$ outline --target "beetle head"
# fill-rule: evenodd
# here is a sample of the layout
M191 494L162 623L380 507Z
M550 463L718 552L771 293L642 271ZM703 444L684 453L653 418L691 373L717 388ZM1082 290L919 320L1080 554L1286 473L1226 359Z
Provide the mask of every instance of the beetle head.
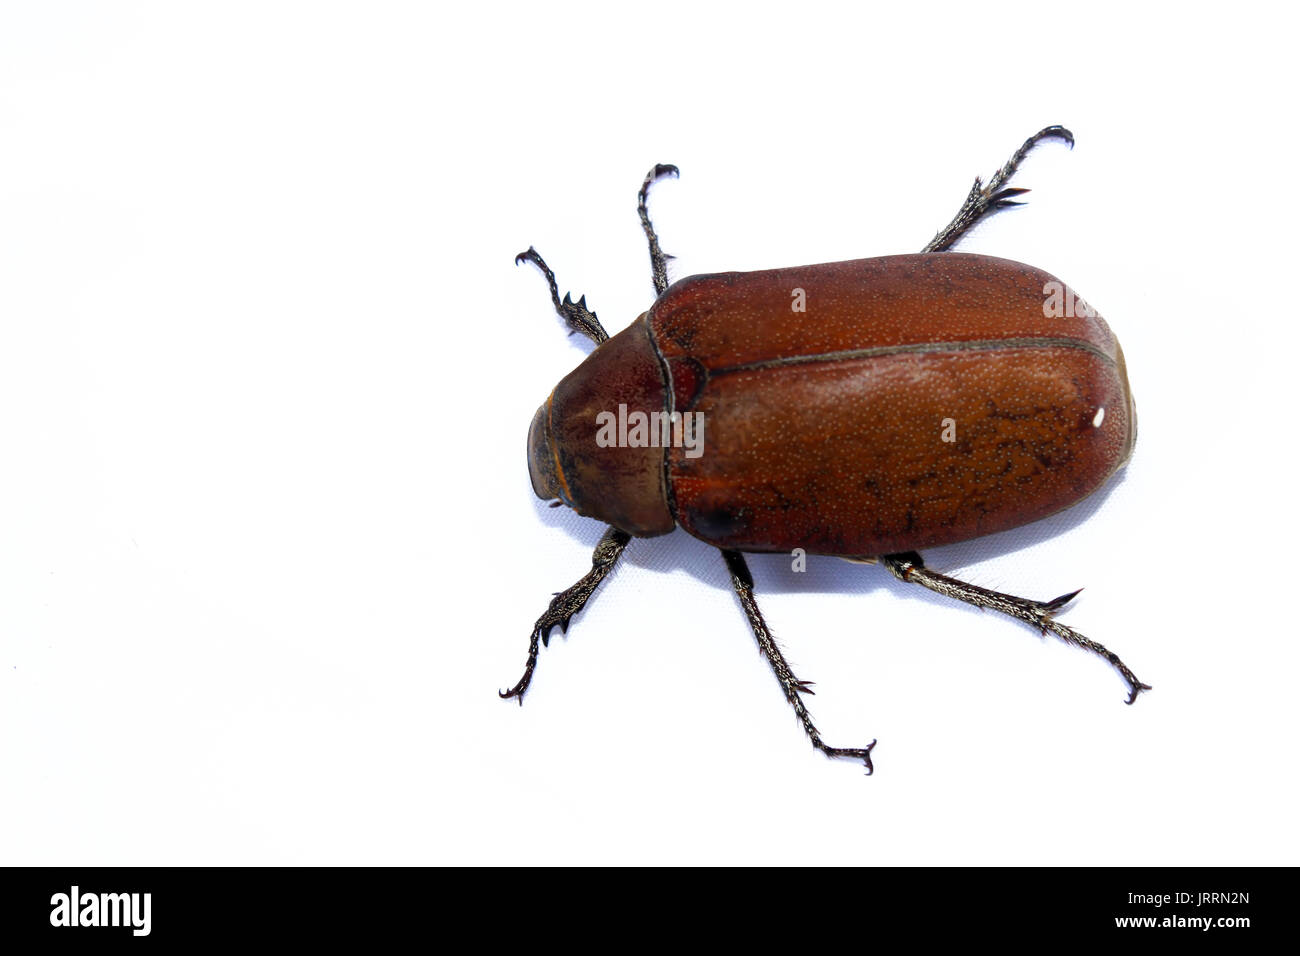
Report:
M551 401L550 397L539 407L532 421L528 436L528 463L530 478L536 495L544 500L557 499L572 507L572 503L564 493L557 466L550 432L549 413Z
M637 441L610 440L610 429L601 423L615 416L666 414L668 402L663 367L653 348L643 316L627 328L600 345L578 368L563 379L535 414L528 434L529 473L535 493L542 499L558 499L582 515L598 519L637 537L668 533L676 526L667 503L664 447Z

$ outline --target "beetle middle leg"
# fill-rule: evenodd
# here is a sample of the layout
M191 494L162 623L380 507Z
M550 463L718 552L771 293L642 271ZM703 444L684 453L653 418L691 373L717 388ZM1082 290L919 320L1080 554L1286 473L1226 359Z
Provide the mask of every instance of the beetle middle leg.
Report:
M1069 130L1061 126L1049 126L1031 136L991 178L986 186L977 176L968 197L952 221L923 248L922 253L947 251L968 230L982 218L1001 209L1023 203L1010 198L1029 192L1023 188L1005 188L1007 183L1031 150L1043 139L1060 138L1073 147L1074 137Z
M1039 602L982 588L926 569L920 555L915 551L883 556L880 560L899 580L918 584L943 595L983 608L994 610L1025 622L1045 634L1049 631L1068 643L1092 652L1108 661L1128 683L1130 692L1127 703L1132 704L1140 692L1152 688L1140 681L1118 656L1105 647L1053 619L1053 615L1067 605L1080 592L1074 591L1046 602Z
M529 261L537 265L543 273L547 281L554 308L572 332L581 334L589 338L598 346L610 337L596 316L587 308L584 294L576 304L567 291L563 300L559 299L554 273L531 245L528 250L515 256L516 265Z
M754 598L752 577L742 554L734 550L720 549L729 570L734 588L753 630L761 651L767 659L789 702L795 711L814 747L831 757L849 757L863 759L868 774L874 772L870 753L876 744L875 739L865 748L833 748L824 743L800 695L813 692L809 686L811 682L797 680L771 634Z
M630 541L631 535L611 526L606 531L593 552L592 569L579 581L564 591L556 594L545 612L536 622L531 634L528 656L523 676L510 691L500 691L499 696L505 699L518 698L520 705L532 679L539 652L539 643L548 646L551 632L558 625L565 634L570 620L583 608L601 582L610 572Z

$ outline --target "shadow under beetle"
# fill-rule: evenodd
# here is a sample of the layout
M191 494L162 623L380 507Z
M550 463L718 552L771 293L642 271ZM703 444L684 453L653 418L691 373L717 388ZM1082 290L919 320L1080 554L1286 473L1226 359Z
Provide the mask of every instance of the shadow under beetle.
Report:
M918 551L1024 525L1075 504L1101 486L1131 455L1136 419L1122 351L1104 320L1062 283L1040 269L1007 260L948 251L969 228L1029 190L1006 186L1027 153L1047 137L1074 143L1070 131L1053 125L1030 137L985 186L978 177L959 212L920 253L767 271L691 276L668 286L666 260L646 209L650 186L677 167L656 165L638 193L638 212L647 238L657 299L647 312L612 339L583 299L560 298L553 273L532 247L516 258L543 270L556 311L570 328L597 343L594 352L555 388L533 419L528 438L530 476L537 496L610 524L593 555L591 572L555 597L533 628L524 676L502 697L522 699L533 676L540 645L581 610L632 538L666 534L678 526L719 549L759 645L814 746L829 756L859 758L872 771L871 748L833 748L824 742L802 700L810 684L793 676L758 607L743 552L806 552L882 563L896 578L1015 618L1107 659L1128 682L1130 705L1147 686L1110 650L1053 619L1079 591L1043 603L978 587L926 569Z

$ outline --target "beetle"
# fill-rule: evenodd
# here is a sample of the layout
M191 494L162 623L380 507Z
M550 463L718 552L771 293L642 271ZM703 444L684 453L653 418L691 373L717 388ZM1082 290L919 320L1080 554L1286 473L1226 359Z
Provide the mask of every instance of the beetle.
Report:
M757 272L695 275L668 285L666 261L647 211L648 190L677 167L657 164L638 192L638 212L649 246L656 301L626 329L611 338L582 298L560 300L554 274L533 247L515 258L543 271L555 309L571 330L595 341L597 348L557 386L533 417L528 436L529 474L537 496L608 524L586 576L556 597L534 626L523 677L501 697L522 700L532 680L541 644L579 612L633 538L665 534L679 527L720 550L755 638L814 746L829 756L858 758L872 773L872 748L836 748L825 744L802 699L810 684L793 676L758 607L744 552L817 553L883 565L896 577L979 607L1001 612L1105 658L1129 684L1128 704L1149 688L1113 652L1054 619L1079 591L1042 602L988 590L927 569L919 550L1014 528L1070 507L1102 486L1131 457L1137 420L1122 351L1104 319L1056 277L1021 262L949 251L967 229L1029 190L1006 186L1029 151L1046 138L1075 143L1070 130L1052 125L1031 136L985 184L978 177L956 216L920 253Z

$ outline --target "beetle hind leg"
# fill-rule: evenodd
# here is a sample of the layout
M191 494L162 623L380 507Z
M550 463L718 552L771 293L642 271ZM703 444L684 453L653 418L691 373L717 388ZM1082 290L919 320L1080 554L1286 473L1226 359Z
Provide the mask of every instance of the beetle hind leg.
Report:
M662 295L668 286L666 261L674 257L663 252L659 245L659 240L649 217L647 203L649 191L654 182L665 176L679 176L678 167L668 164L657 164L647 173L638 195L638 212L648 243L654 284L657 295Z
M523 675L512 689L498 692L503 699L517 698L521 706L534 672L539 652L539 644L548 645L551 632L558 625L565 634L570 620L583 608L601 582L612 569L630 540L630 535L611 526L604 534L593 552L591 571L571 587L555 595L547 609L535 624L531 634L527 661Z
M926 569L920 555L913 551L881 557L881 562L901 581L915 583L941 594L983 609L994 610L1025 622L1045 634L1050 632L1066 642L1096 654L1109 662L1128 683L1130 692L1127 703L1131 705L1142 691L1151 689L1150 685L1141 682L1119 657L1101 644L1054 620L1053 615L1067 605L1080 591L1071 592L1046 602L1039 602L982 588Z
M869 776L873 771L871 752L876 744L874 739L866 748L834 748L825 744L801 698L801 694L813 692L809 686L811 682L797 680L771 634L754 598L752 577L742 554L736 551L721 549L730 573L733 586L753 630L761 652L767 659L814 747L830 757L846 757L863 760Z
M516 256L515 261L517 265L526 261L535 263L543 273L548 283L551 297L555 309L572 333L579 333L589 338L598 345L606 341L609 337L596 315L587 308L584 294L577 303L573 302L568 292L562 301L558 294L558 290L554 274L534 248L530 246L528 250Z
M991 178L986 186L978 176L965 201L952 221L923 248L922 252L940 252L950 249L962 235L983 218L1001 209L1022 204L1011 197L1026 194L1028 189L1006 188L1006 184L1014 174L1023 160L1041 140L1058 137L1073 147L1074 137L1069 130L1061 126L1049 126L1031 136Z

